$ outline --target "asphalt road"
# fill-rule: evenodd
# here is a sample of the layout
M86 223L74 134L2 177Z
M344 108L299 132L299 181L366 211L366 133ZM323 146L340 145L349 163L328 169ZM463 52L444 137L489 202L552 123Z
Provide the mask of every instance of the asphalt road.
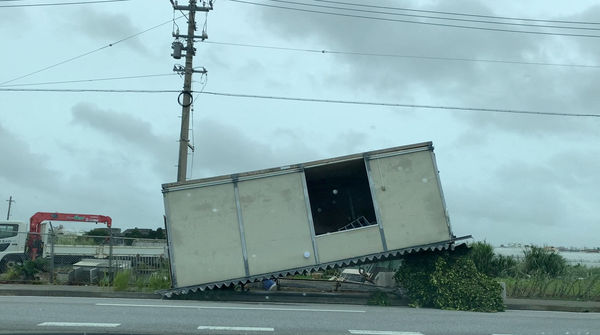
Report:
M2 296L0 300L0 334L23 332L35 334L55 333L134 334L345 334L373 335L462 334L542 334L586 335L600 334L600 313L581 313L526 311L510 311L499 313L482 313L447 311L401 307L386 307L314 304L229 303L190 301L84 298L52 297L24 297Z

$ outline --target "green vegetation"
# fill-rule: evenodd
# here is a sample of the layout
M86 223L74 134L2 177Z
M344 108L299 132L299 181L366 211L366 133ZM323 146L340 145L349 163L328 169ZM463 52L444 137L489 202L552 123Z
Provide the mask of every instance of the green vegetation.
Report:
M94 243L95 244L99 244L108 243L110 232L108 228L97 228L85 233L85 235L91 237L91 239Z
M583 300L595 300L600 301L600 268L589 268L579 265L573 266L568 264L562 256L550 249L536 246L530 246L524 250L522 260L511 257L495 255L492 246L484 242L477 242L472 245L470 256L478 270L501 281L506 283L507 296L514 298L537 298Z
M13 281L20 280L21 278L21 271L17 268L19 267L11 267L4 273L0 274L0 280L5 281Z
M368 304L370 305L387 306L391 305L391 303L389 295L385 292L377 290L371 296L367 303Z
M153 273L148 276L142 276L136 277L131 270L121 271L116 274L113 281L113 287L115 291L124 291L128 290L141 291L154 291L163 289L167 289L171 287L170 277L168 271L163 269Z
M114 277L113 282L113 286L115 291L124 291L128 289L130 280L131 280L131 271L127 270L128 271L122 271L117 273Z
M35 260L27 260L20 264L16 264L8 269L0 278L2 280L15 281L20 280L24 280L31 281L36 279L36 275L42 272L46 271L47 260L42 258L38 258Z
M494 249L490 244L483 242L477 242L472 245L469 254L469 258L472 260L479 271L491 277L503 277L515 275L517 270L517 261L512 257L494 254Z
M421 307L434 307L444 309L490 312L503 311L504 307L501 295L502 290L499 283L478 270L470 256L468 251L458 250L452 253L447 252L437 253L430 252L408 255L394 277L406 291L412 306Z
M161 271L153 273L148 277L144 278L141 284L141 289L147 289L153 291L171 288L170 276L167 270L161 270Z
M543 276L556 277L565 273L567 268L566 261L562 256L550 250L534 246L532 246L524 250L524 257L523 272L535 276Z
M554 278L545 276L539 276L527 278L507 278L499 279L506 283L507 287L507 293L508 297L523 298L566 299L571 300L593 300L600 301L600 274L586 277L566 276L558 278Z

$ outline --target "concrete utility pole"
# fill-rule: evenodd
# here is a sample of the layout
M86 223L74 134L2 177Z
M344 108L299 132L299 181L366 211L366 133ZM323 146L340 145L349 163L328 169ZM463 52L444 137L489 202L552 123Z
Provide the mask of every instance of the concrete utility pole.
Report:
M175 66L173 70L184 75L184 82L183 89L178 98L178 102L182 107L182 114L179 150L177 181L182 182L186 180L187 172L187 162L188 148L194 150L193 146L189 144L189 131L190 109L193 102L192 91L191 86L193 73L206 73L206 69L198 70L193 70L193 57L195 54L194 39L206 40L207 36L204 30L200 36L195 35L196 28L195 17L196 11L207 12L213 9L212 0L207 3L203 1L202 6L198 6L196 0L189 0L189 6L181 6L174 2L173 7L175 10L188 11L188 24L187 35L180 35L178 31L172 35L177 39L172 43L173 52L172 56L176 59L180 59L183 51L185 54L185 67ZM182 42L178 41L180 37L186 39L186 46L184 47Z
M8 200L5 200L9 203L8 208L7 216L6 220L9 220L10 216L11 207L12 203L17 202L14 200L13 199L11 195Z

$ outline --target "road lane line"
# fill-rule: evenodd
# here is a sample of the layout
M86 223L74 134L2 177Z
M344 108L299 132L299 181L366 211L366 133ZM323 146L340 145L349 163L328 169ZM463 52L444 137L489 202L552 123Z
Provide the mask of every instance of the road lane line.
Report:
M194 306L172 305L162 305L140 304L124 304L102 303L96 303L97 306L124 307L138 307L161 308L176 308L199 309L233 310L253 310L276 311L310 312L325 312L348 313L364 313L367 311L361 310L352 310L330 309L319 309L297 308L286 308L264 307L235 307L213 306Z
M275 328L267 327L243 327L221 326L200 326L196 329L201 330L211 330L232 331L247 331L268 332L273 332Z
M108 327L112 328L120 326L120 323L94 323L72 322L43 322L37 325L40 326L47 326L68 327Z
M395 331L388 331L366 330L347 330L351 333L349 334L364 335L423 335L422 333L418 332Z

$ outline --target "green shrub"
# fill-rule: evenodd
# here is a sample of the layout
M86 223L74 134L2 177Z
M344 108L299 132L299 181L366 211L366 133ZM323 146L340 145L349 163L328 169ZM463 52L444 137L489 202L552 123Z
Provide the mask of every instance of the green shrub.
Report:
M565 273L567 266L565 258L551 250L535 246L530 246L523 251L524 255L524 270L527 274L537 276L544 275L552 277L556 277Z
M47 263L46 259L38 258L34 260L28 260L24 261L22 265L15 266L19 269L20 274L24 277L25 280L30 280L34 279L35 275L43 271L44 271L45 267Z
M122 271L117 273L114 278L113 282L113 286L116 291L124 291L128 289L130 278L131 280L131 272L127 270L128 271Z
M516 261L514 257L495 254L492 245L486 242L476 242L471 245L471 249L468 256L471 258L479 272L491 277L500 277L516 275L518 262Z
M4 280L11 281L17 280L21 278L21 271L20 267L11 267L4 273L0 275L0 280Z
M399 269L395 276L401 287L407 290L407 294L412 306L434 307L444 309L489 312L503 311L504 307L501 294L502 290L500 284L486 275L478 271L468 252L458 250L454 253L425 253L410 255L404 259L404 263Z
M109 287L110 285L110 278L108 274L109 273L104 273L104 275L98 282L98 286L103 287Z
M162 271L154 273L149 277L148 284L147 286L152 290L159 290L171 288L171 283L169 273L166 271Z

